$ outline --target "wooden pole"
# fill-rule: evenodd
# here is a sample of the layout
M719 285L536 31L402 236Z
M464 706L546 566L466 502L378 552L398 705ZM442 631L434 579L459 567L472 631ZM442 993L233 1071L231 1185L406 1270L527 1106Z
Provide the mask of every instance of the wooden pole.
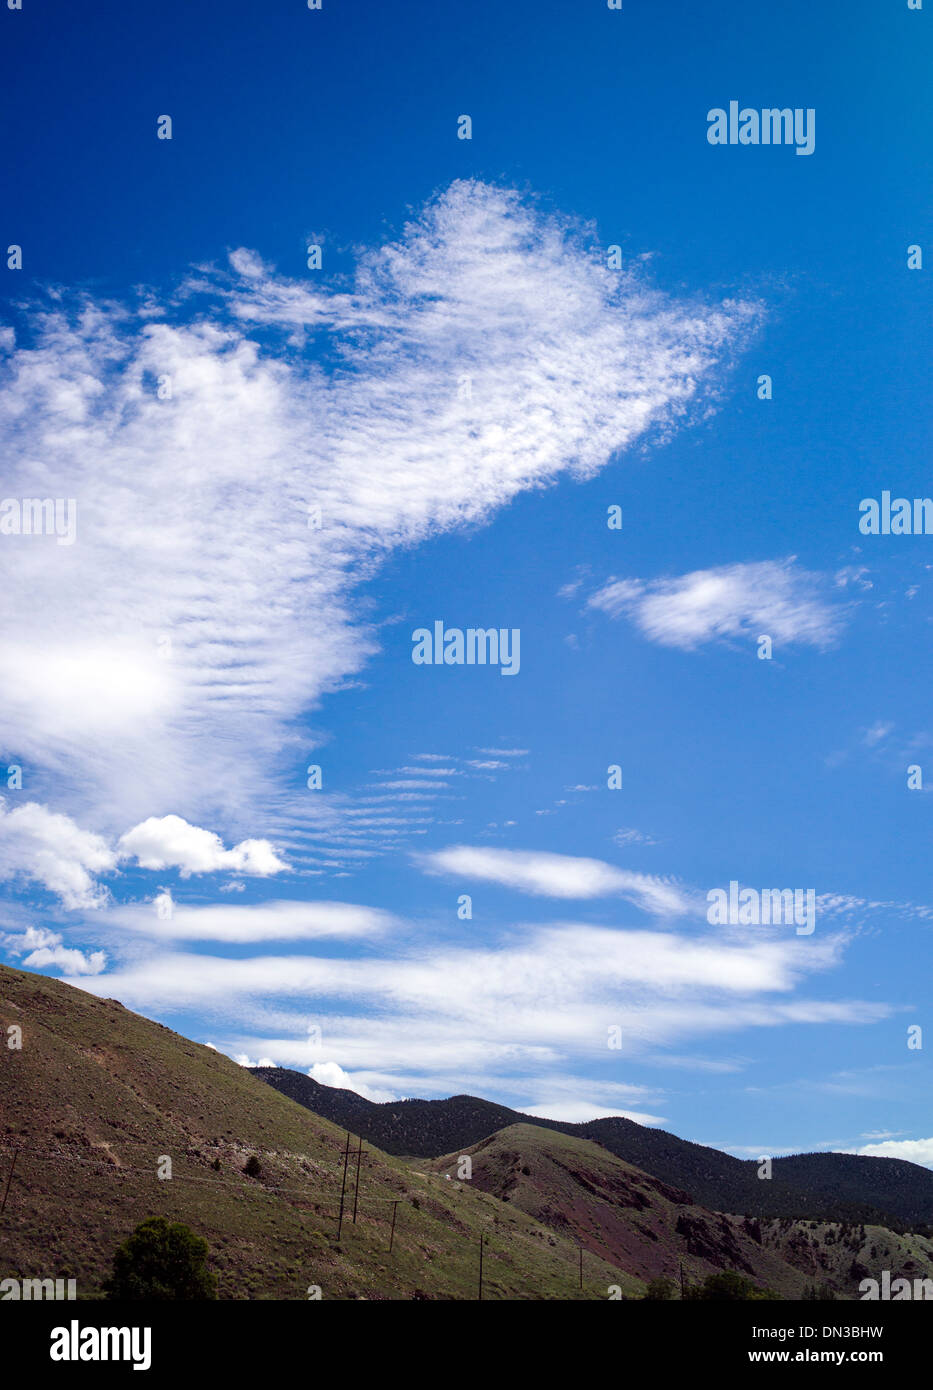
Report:
M5 1208L19 1150L18 1149L13 1152L12 1161L5 1188L2 1204L0 1204L0 1214L1 1216Z
M484 1236L481 1231L480 1238L479 1265L479 1284L478 1299L482 1302L483 1294L483 1252Z
M579 1286L581 1290L583 1287L583 1248L581 1244L579 1248Z
M392 1221L390 1235L389 1253L392 1252L394 1240L394 1234L398 1201L394 1199L393 1206Z
M340 1240L344 1210L344 1200L350 1145L350 1134L348 1130L346 1144L342 1186L340 1204L340 1209L337 1238L338 1242Z
M352 1222L356 1225L359 1190L360 1168L363 1142L360 1135L357 1157L356 1178Z

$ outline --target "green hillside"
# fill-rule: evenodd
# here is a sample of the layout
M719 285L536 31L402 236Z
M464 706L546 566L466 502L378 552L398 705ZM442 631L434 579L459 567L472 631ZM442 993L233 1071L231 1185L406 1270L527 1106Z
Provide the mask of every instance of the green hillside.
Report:
M154 1214L185 1222L208 1240L221 1298L303 1299L315 1284L325 1298L460 1299L476 1297L480 1235L484 1236L485 1299L603 1298L613 1282L635 1295L641 1284L593 1255L587 1257L584 1290L578 1288L578 1256L573 1245L533 1218L474 1189L461 1190L438 1174L413 1172L404 1162L368 1148L362 1157L357 1222L351 1222L356 1159L351 1160L348 1211L339 1245L336 1236L346 1134L285 1097L224 1056L122 1008L47 977L0 967L0 1038L14 1025L22 1029L22 1050L0 1045L0 1180L5 1185L14 1149L19 1151L0 1230L0 1277L76 1277L79 1297L98 1298L115 1249L142 1219ZM242 1172L249 1154L258 1154L263 1174L254 1180ZM156 1172L162 1156L171 1157L174 1177L160 1181ZM393 1251L388 1254L392 1201L399 1201Z

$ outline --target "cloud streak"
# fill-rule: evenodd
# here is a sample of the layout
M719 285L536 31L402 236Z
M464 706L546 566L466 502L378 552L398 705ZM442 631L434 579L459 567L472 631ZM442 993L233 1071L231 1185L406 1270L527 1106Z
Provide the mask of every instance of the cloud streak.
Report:
M414 857L426 872L494 882L521 892L561 899L588 899L611 896L624 898L646 911L664 916L674 916L690 911L692 904L689 895L675 883L664 878L621 869L600 860L552 853L465 846L455 846Z
M837 966L843 945L840 939L730 942L666 932L602 928L569 921L555 926L528 928L492 945L421 947L359 956L272 954L235 958L162 949L161 944L103 976L71 982L148 1012L168 1014L194 1009L228 1030L224 1046L233 1052L269 1057L281 1065L308 1068L318 1063L335 1064L369 1084L401 1093L442 1089L449 1079L482 1072L487 1083L522 1072L539 1078L540 1104L546 1103L548 1077L566 1075L569 1067L591 1070L619 1057L647 1056L676 1042L748 1028L812 1024L867 1024L890 1015L889 1006L871 1001L803 999L796 994L805 977ZM618 1029L619 1050L609 1052L609 1029ZM234 909L223 909L223 923L237 922ZM319 1040L308 1035L311 1023L321 1030ZM258 908L248 921L263 922Z
M661 645L690 650L710 641L753 639L765 633L776 643L800 643L822 648L832 645L843 623L842 613L823 598L821 578L798 568L792 556L789 560L730 565L692 572L675 578L612 580L589 598L588 607L601 610L613 618L628 617L644 637Z

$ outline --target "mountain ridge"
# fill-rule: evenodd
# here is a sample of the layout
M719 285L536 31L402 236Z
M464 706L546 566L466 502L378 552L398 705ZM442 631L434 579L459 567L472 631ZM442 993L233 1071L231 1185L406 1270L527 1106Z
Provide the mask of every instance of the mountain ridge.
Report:
M407 1099L393 1102L373 1102L349 1090L324 1086L304 1073L281 1067L256 1067L255 1074L290 1098L339 1124L352 1117L358 1133L387 1152L402 1156L437 1158L474 1144L511 1124L527 1124L600 1143L619 1158L687 1192L703 1207L763 1219L838 1220L921 1231L933 1228L933 1171L904 1160L831 1153L804 1154L772 1159L772 1179L758 1179L756 1161L744 1160L620 1116L575 1123L532 1116L478 1097L460 1095L438 1100Z
M114 1252L143 1219L156 1215L188 1225L209 1243L209 1267L218 1277L220 1298L306 1300L314 1287L328 1299L468 1299L475 1296L478 1241L484 1240L485 1297L512 1300L605 1297L609 1284L621 1285L625 1297L637 1297L643 1285L635 1277L589 1255L584 1290L578 1288L577 1251L566 1239L477 1189L455 1195L441 1174L415 1172L402 1160L366 1147L348 1164L346 1133L285 1097L220 1052L192 1041L119 1005L49 976L0 967L0 1178L9 1185L0 1246L0 1278L75 1278L78 1299L100 1299ZM6 1046L12 1025L21 1030L21 1047ZM259 1158L260 1174L245 1171L249 1156Z
M316 1287L325 1299L465 1299L477 1297L479 1250L483 1248L483 1298L511 1300L639 1298L651 1279L679 1277L693 1286L719 1270L738 1273L777 1297L857 1296L857 1280L884 1268L909 1276L932 1267L933 1245L921 1235L896 1236L879 1225L780 1219L765 1222L707 1207L685 1188L620 1157L596 1137L559 1132L537 1118L496 1128L508 1109L472 1097L390 1103L387 1111L355 1094L318 1087L330 1109L351 1108L350 1122L337 1127L221 1053L64 981L0 966L0 1037L15 1044L0 1049L0 1180L10 1183L3 1227L1 1278L76 1279L79 1299L100 1298L114 1252L142 1220L157 1215L182 1222L205 1238L223 1299L306 1299ZM433 1132L420 1131L421 1146L437 1142L452 1107L459 1120L485 1131L474 1146L456 1145L436 1158L403 1158L363 1144L363 1126L380 1114L400 1145L408 1118L430 1116ZM642 1128L620 1118L604 1130L610 1139ZM465 1152L474 1166L466 1182L459 1167Z

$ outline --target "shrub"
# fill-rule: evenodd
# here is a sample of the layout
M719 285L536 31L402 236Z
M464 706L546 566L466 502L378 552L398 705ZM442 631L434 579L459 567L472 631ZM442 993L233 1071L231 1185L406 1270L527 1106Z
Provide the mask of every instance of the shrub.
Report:
M769 1300L778 1297L773 1292L756 1287L752 1281L733 1271L726 1271L721 1273L708 1276L702 1284L688 1290L687 1297L694 1300L734 1301Z
M111 1278L104 1285L106 1297L116 1300L189 1300L216 1299L216 1278L205 1267L208 1250L207 1242L181 1223L170 1223L163 1217L152 1217L141 1223L115 1253Z
M671 1279L659 1277L649 1281L643 1298L647 1300L673 1300L675 1291L675 1284Z

